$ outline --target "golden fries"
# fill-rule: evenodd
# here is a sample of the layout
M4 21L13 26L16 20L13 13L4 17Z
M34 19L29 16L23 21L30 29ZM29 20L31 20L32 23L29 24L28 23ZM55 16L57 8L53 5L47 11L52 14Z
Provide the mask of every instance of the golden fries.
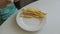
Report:
M33 18L31 17L38 18L44 18L46 14L47 13L45 13L38 9L34 8L29 8L21 10L23 11L21 15L21 17L28 18Z

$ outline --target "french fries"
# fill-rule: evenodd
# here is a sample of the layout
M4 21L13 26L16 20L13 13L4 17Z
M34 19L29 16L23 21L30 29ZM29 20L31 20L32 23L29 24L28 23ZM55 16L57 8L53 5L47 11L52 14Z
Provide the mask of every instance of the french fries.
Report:
M36 18L44 18L46 14L47 13L45 13L42 11L38 9L34 8L28 8L21 10L24 12L21 13L21 17L28 18L33 18L31 17Z

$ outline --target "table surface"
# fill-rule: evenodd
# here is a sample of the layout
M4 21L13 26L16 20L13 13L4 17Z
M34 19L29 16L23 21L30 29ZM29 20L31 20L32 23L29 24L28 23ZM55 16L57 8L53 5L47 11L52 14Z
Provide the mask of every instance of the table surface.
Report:
M27 32L23 30L17 25L16 21L15 17L16 19L16 13L10 17L4 22L0 28L0 33L3 34L60 34L60 14L59 16L60 12L60 9L59 11L60 7L60 0L41 0L37 1L26 6L27 7L31 7L29 6L34 7L36 7L45 11L47 11L48 15L47 13L47 21L45 25L40 31L36 32Z

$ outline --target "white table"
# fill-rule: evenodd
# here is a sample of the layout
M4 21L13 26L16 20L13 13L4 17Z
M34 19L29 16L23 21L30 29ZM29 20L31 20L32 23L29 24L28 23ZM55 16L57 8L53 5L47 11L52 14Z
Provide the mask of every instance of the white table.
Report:
M41 9L45 11L47 11L48 15L47 16L47 22L45 26L44 25L43 29L37 32L27 32L21 29L17 24L15 18L16 18L16 14L12 15L9 19L8 18L0 28L0 34L60 34L60 0L39 0L41 1L37 1L33 3L32 3L29 5L27 6L35 6L33 7L37 6L36 7Z

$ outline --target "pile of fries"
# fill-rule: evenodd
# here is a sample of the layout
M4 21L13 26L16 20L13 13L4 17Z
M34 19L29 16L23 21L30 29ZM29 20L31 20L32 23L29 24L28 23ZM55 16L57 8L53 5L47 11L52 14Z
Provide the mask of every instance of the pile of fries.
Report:
M47 13L45 13L39 9L35 8L24 8L26 9L22 9L21 17L28 18L44 18L46 14Z

